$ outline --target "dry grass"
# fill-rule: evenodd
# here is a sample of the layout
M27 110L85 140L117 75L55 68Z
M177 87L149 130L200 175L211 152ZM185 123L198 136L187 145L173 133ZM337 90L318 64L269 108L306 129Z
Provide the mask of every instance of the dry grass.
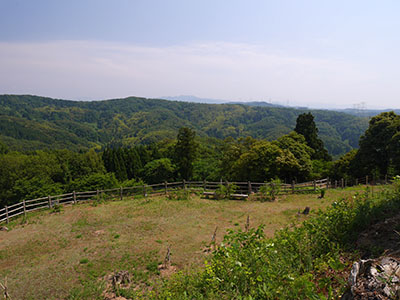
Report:
M27 220L18 219L10 223L10 232L0 232L0 278L8 277L9 292L13 299L91 299L103 289L101 278L114 271L127 270L133 273L135 281L144 285L157 277L157 264L163 260L167 247L171 245L172 263L179 269L191 268L201 265L205 255L202 250L210 240L216 226L218 226L217 242L221 241L228 228L244 227L248 214L251 226L266 225L265 231L268 236L272 236L276 230L288 224L299 222L304 216L297 217L297 211L309 206L314 211L325 207L338 198L350 197L357 189L328 190L324 199L317 199L317 194L281 196L276 202L226 201L206 200L195 196L186 201L175 201L167 200L163 197L119 201L103 203L96 206L89 203L65 207L61 213L52 213L48 210L29 215Z

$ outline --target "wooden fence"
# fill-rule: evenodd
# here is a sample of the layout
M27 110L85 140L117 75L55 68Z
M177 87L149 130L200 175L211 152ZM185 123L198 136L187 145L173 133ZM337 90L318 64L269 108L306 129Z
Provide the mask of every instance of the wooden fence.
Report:
M52 208L57 205L74 204L90 200L98 200L118 199L123 200L124 196L132 198L139 197L146 197L165 194L179 189L183 189L209 191L215 191L221 185L233 184L237 186L236 192L248 195L259 192L260 188L265 185L271 185L275 183L239 182L229 182L189 181L185 181L168 183L167 182L149 185L141 185L130 187L124 187L102 190L79 192L75 192L52 196L48 196L30 200L26 200L0 209L0 223L4 222L8 223L10 219L22 215L26 216L27 213L41 209L48 208ZM293 182L290 184L280 183L280 194L312 192L324 188L343 188L350 185L367 184L375 184L379 182L367 176L363 178L357 179L353 182L349 182L343 179L334 181L327 179L316 180L302 183L297 183ZM388 183L387 175L384 180L380 180L379 183Z

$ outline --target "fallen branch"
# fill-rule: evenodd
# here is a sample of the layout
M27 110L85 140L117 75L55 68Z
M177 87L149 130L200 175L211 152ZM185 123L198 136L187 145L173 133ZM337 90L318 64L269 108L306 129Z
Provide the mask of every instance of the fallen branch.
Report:
M6 277L4 282L4 286L0 281L0 285L1 287L4 291L4 299L8 300L12 300L8 292L7 283L7 277Z

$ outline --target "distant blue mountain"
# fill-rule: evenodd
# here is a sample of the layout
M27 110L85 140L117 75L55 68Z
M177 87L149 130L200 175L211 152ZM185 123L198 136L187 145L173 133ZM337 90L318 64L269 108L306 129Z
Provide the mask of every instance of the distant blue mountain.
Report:
M240 101L224 100L220 99L204 98L198 97L191 95L182 95L178 96L174 96L160 97L160 99L188 102L196 103L217 104L236 104L259 107L283 107L285 106L269 103L270 102L260 101L256 101L246 102Z
M181 95L179 96L168 96L160 97L159 99L171 100L178 101L196 103L216 104L220 104L230 102L227 100L216 99L206 98L202 98L191 95Z

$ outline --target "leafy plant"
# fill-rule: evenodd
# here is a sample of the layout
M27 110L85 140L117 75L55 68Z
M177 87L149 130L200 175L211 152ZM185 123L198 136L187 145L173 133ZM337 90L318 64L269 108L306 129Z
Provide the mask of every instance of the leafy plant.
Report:
M224 185L220 184L215 192L215 198L218 199L229 199L231 194L233 194L237 191L238 187L238 186L232 183L227 183Z
M276 180L273 180L269 183L267 183L260 187L259 194L260 192L261 197L261 201L275 201L276 199L276 197L279 193L281 189L281 181L278 179L274 179Z
M62 205L58 204L54 204L56 205L53 205L53 207L51 211L54 213L61 213L62 209Z
M178 190L170 191L167 195L167 199L172 200L190 200L191 196L191 195L189 190L181 189L176 189Z

